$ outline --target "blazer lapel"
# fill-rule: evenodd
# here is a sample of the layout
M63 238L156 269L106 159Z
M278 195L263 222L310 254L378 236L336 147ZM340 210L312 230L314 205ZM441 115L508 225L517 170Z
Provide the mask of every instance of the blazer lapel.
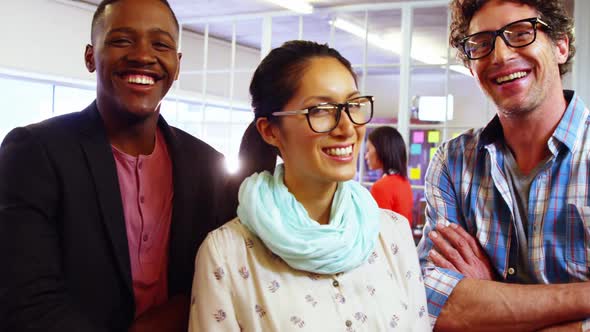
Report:
M189 170L191 163L185 160L187 152L182 150L182 143L168 125L161 115L159 121L159 126L165 138L172 163L174 193L169 245L168 278L169 296L183 291L186 277L184 274L192 274L193 271L178 272L186 269L182 267L187 266L187 262L191 262L195 258L186 255L192 252L190 239L194 236L190 218L186 214L187 207L195 203L190 201L190 198L195 196L192 191L199 185L187 180L195 178L188 173L196 170Z
M133 296L132 279L127 236L119 184L116 170L116 166L110 145L107 138L103 123L96 106L96 101L83 111L85 123L81 126L81 145L87 159L90 171L94 180L98 200L102 213L102 217L111 241L118 267L129 292Z

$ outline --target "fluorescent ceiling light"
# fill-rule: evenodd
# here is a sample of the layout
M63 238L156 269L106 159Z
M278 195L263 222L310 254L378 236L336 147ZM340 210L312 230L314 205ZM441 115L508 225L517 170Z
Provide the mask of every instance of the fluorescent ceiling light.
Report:
M264 0L266 1L285 8L298 13L305 14L311 14L313 11L313 6L308 3L307 1L303 0Z
M391 33L383 37L373 33L366 33L364 28L341 18L337 18L329 23L337 28L364 39L366 36L368 39L368 43L372 45L397 54L401 53L402 46L400 33ZM432 42L426 38L415 36L413 42L411 53L411 57L416 60L427 64L436 65L442 65L446 64L446 58L438 56L439 50L434 46ZM452 65L448 67L454 71L471 76L470 72L464 66Z

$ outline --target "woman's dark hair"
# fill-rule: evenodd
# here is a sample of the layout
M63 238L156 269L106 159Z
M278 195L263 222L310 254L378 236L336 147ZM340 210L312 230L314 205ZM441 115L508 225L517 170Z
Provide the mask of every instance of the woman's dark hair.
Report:
M256 119L266 117L272 122L278 123L278 119L270 114L273 112L283 110L284 106L288 103L298 90L301 79L307 67L312 59L320 57L331 57L337 60L346 67L356 82L356 76L349 61L342 56L339 52L325 44L320 44L310 41L295 40L286 42L281 46L272 50L261 62L255 71L249 88L250 92L255 119L247 128L242 139L239 152L240 166L238 182L254 173L266 170L273 172L275 167L278 154L278 149L266 143L262 138L256 127Z
M393 171L405 178L407 178L407 157L405 143L400 133L394 127L383 126L375 129L368 135L368 139L375 148L377 156L383 165L382 169L384 173L389 173Z
M504 0L511 2L529 5L537 10L541 19L549 25L551 29L544 29L553 42L555 42L567 36L569 40L569 53L567 61L563 64L559 64L560 76L571 70L572 62L575 52L573 29L574 24L573 20L567 13L563 5L562 0ZM477 11L481 9L489 0L451 0L450 7L452 17L451 21L449 41L452 46L460 50L461 48L460 43L461 39L468 35L468 31L471 20ZM467 67L470 61L462 51L458 51L458 55Z

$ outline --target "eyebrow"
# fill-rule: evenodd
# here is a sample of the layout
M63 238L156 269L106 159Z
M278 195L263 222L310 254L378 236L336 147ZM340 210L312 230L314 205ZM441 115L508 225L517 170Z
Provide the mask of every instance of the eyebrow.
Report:
M136 30L126 27L123 27L119 28L115 28L111 30L108 31L107 36L108 36L114 33L136 33ZM152 33L163 34L167 36L171 39L175 41L176 41L176 37L175 39L169 32L164 30L160 28L154 28L150 30L147 32Z
M319 100L322 102L333 102L333 98L328 96L311 96L305 99L304 98L303 105L311 100ZM355 91L347 95L346 100L348 100L358 95L360 95L360 92L359 91Z

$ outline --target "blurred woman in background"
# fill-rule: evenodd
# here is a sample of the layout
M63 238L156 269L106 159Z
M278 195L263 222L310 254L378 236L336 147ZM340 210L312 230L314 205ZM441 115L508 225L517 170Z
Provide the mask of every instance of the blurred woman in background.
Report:
M407 175L407 156L405 144L403 139L399 132L393 127L383 126L375 129L368 135L365 158L369 169L374 170L381 169L383 174L381 178L375 182L371 188L371 192L377 203L380 208L388 209L398 213L406 217L411 225L412 221L413 193Z

